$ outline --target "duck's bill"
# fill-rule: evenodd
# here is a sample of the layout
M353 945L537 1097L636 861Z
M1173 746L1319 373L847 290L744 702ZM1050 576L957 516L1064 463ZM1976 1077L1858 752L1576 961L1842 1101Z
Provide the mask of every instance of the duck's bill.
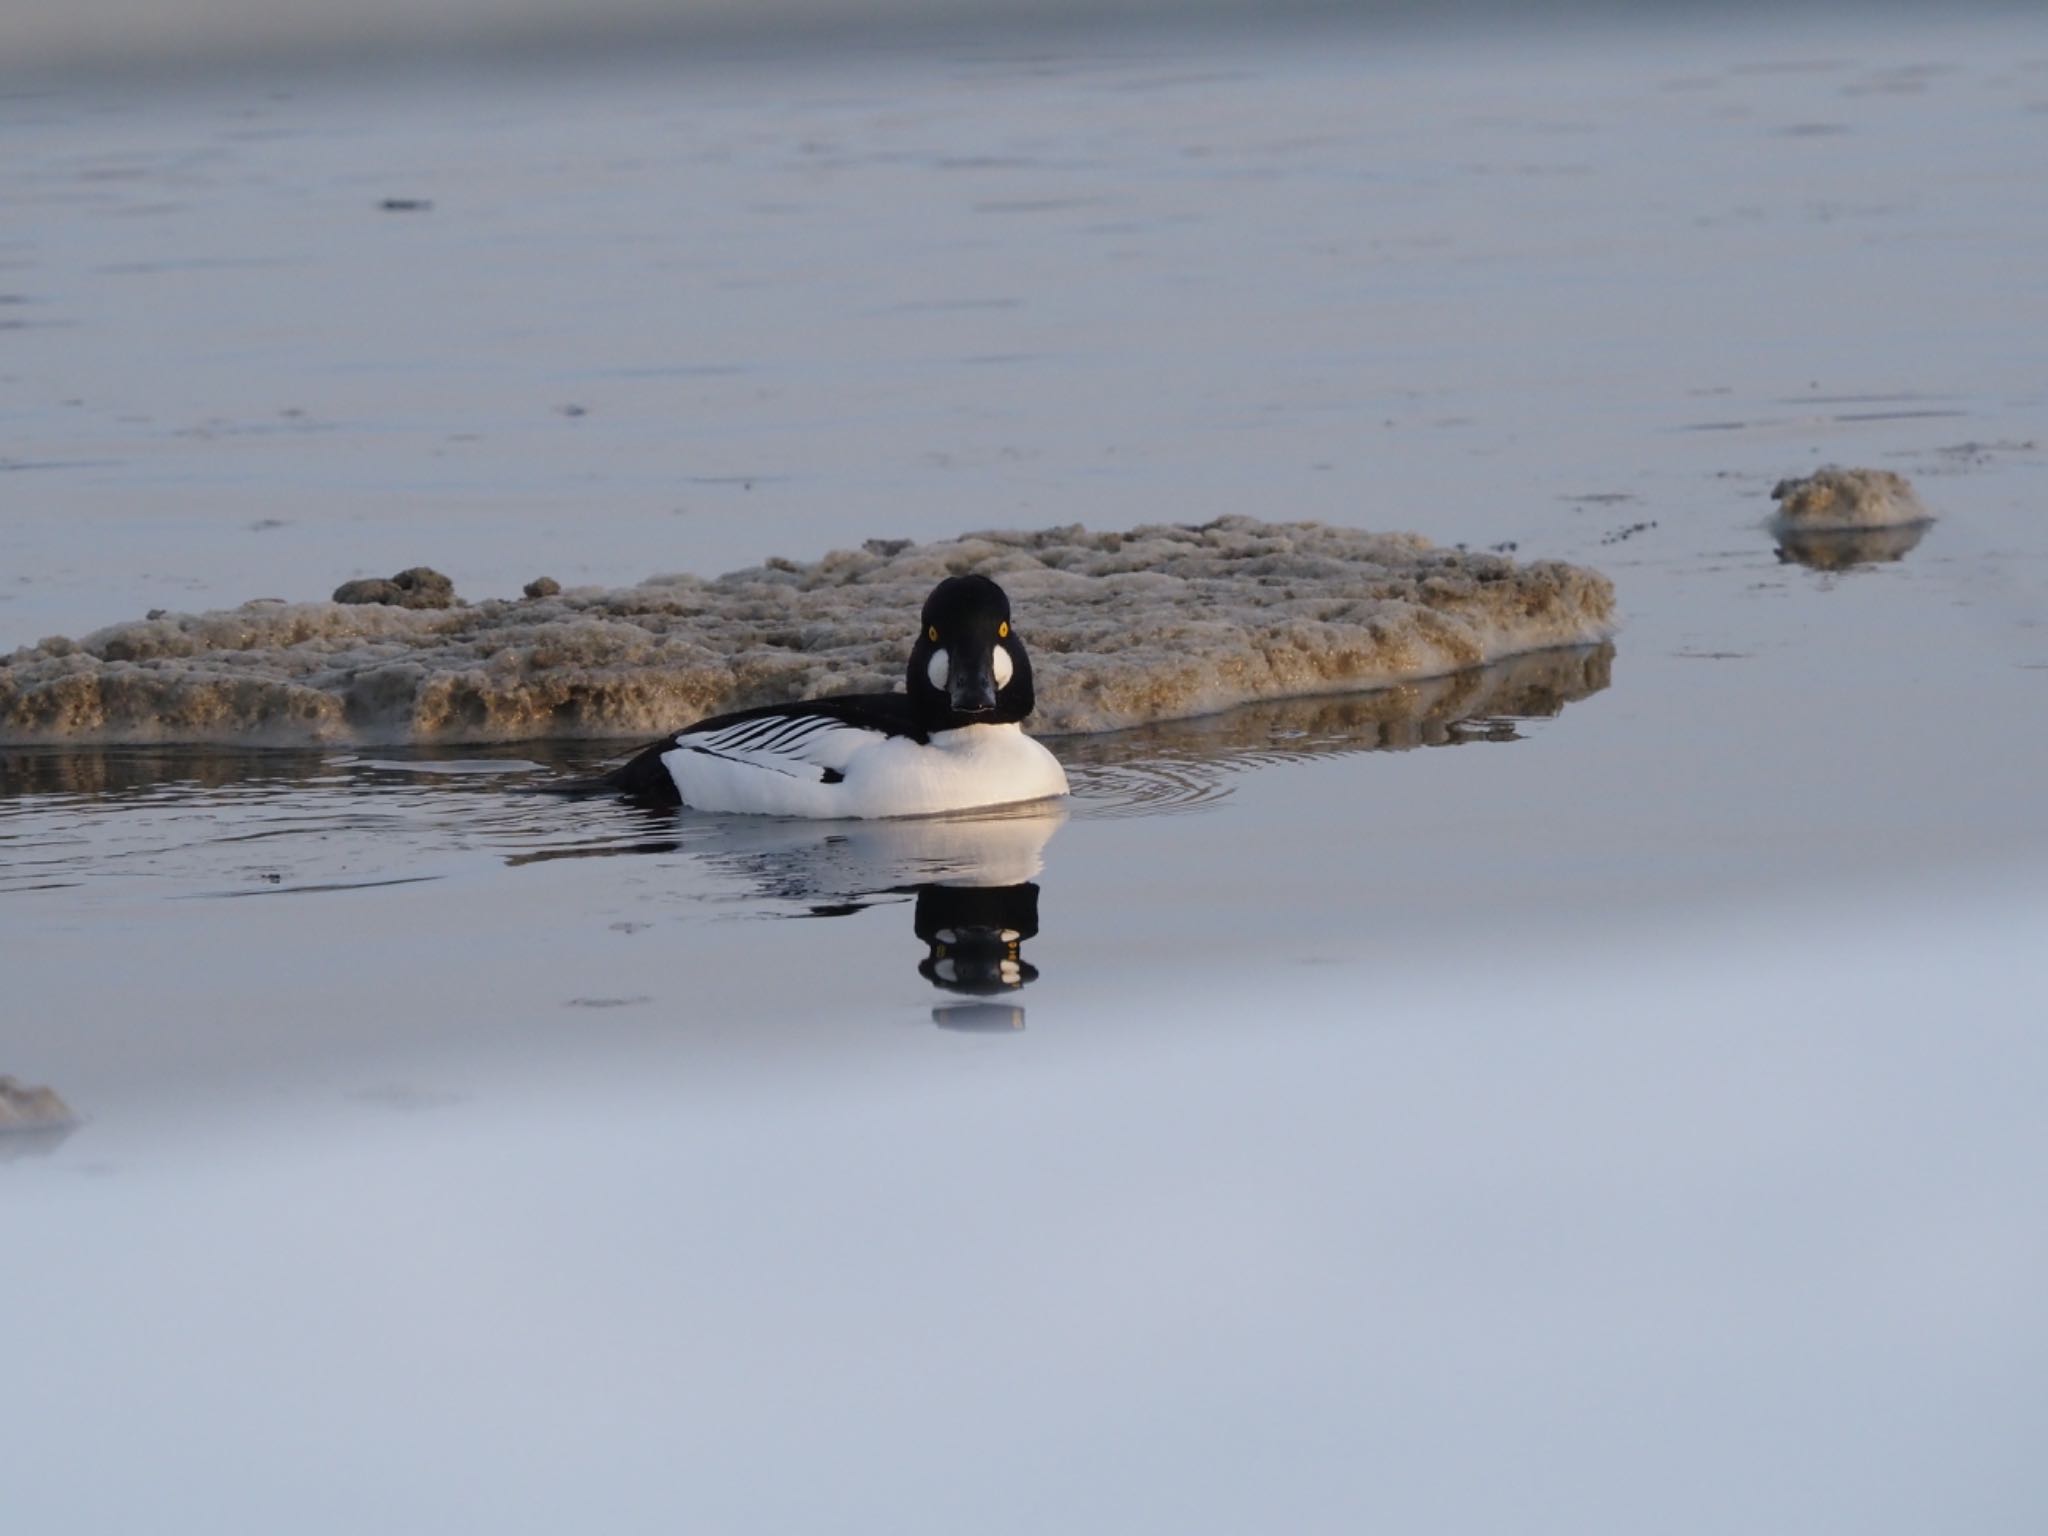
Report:
M997 692L991 667L985 662L972 668L962 668L948 683L949 704L954 712L969 715L993 713L997 705Z

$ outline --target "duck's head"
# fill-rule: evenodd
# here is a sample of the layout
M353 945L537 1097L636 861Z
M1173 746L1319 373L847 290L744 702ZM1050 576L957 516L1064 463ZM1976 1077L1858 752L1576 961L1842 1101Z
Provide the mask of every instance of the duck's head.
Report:
M933 589L923 608L920 632L906 668L908 691L927 730L944 730L972 724L1019 723L1033 711L1034 695L1030 664L1024 645L1010 625L1010 602L998 583L978 574L946 578Z

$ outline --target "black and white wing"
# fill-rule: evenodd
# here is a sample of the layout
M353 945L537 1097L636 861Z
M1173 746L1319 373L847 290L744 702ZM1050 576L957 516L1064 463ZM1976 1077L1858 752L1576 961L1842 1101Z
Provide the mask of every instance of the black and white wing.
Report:
M803 782L840 782L851 759L863 747L870 747L894 733L882 727L849 720L838 714L796 709L699 724L675 735L671 748L748 768L784 774Z
M901 694L843 695L710 717L656 742L601 777L563 786L567 793L617 791L649 805L681 804L680 786L671 759L688 753L683 762L708 768L722 764L732 771L719 777L755 777L754 768L771 777L804 784L837 783L852 755L862 747L898 735L924 740L906 697Z

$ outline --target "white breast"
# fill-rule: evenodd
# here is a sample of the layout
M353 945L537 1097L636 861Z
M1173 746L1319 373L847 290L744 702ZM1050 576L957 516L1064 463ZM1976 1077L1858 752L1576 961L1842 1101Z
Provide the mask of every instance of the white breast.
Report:
M1051 798L1069 792L1065 773L1053 755L1014 724L969 726L934 734L927 744L835 723L775 752L748 751L746 744L686 736L663 758L686 805L700 810L829 818L872 818L926 815ZM842 776L837 783L822 781L826 766Z

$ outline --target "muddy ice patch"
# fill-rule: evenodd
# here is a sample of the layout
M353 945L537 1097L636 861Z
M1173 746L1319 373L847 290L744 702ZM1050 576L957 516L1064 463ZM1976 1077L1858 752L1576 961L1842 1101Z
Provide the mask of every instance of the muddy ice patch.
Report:
M1112 534L1079 528L981 533L927 545L879 540L805 564L779 559L711 579L672 574L616 590L584 589L428 610L373 603L253 603L234 610L157 617L21 649L0 660L0 742L198 742L276 745L649 737L715 712L787 699L898 687L923 598L942 577L978 570L1003 583L1036 666L1038 732L1096 731L1199 715L1255 700L1351 691L1436 676L1517 654L1602 639L1613 625L1612 584L1584 567L1437 548L1419 536L1229 518L1198 527L1158 525Z
M1778 481L1770 494L1779 506L1770 521L1773 531L1807 533L1840 532L1925 525L1933 518L1905 477L1889 471L1826 466L1808 475Z

